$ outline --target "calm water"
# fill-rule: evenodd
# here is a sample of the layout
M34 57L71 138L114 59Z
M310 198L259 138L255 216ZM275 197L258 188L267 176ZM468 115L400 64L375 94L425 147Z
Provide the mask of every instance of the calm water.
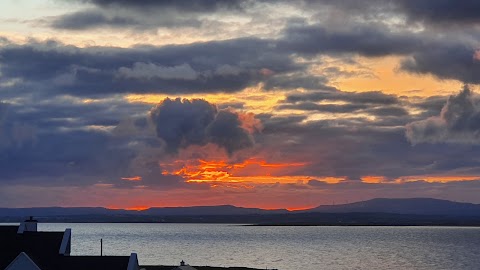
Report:
M39 230L61 230L72 227L72 255L99 255L101 237L104 242L104 255L128 255L132 252L138 252L140 264L162 264L177 265L181 259L192 265L235 266L244 266L262 268L277 268L281 270L316 269L480 269L480 228L420 227L253 227L233 225L191 224L39 224Z

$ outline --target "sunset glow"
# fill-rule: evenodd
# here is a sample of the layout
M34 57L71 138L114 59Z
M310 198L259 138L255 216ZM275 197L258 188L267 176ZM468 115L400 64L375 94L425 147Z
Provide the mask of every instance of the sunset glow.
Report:
M268 208L302 209L336 201L358 201L376 198L427 197L480 203L480 76L479 6L470 1L377 1L368 4L358 1L257 1L243 0L221 1L148 1L84 0L61 1L7 0L2 2L0 33L0 200L0 207L59 206L107 206L111 208L143 209L154 206L231 205Z
M269 163L264 160L252 159L248 159L242 162L236 163L231 163L224 161L209 160L209 161L199 159L186 162L184 161L178 161L172 164L160 164L161 168L165 168L162 175L175 175L180 176L190 183L217 183L212 185L214 187L220 183L251 183L256 184L279 183L288 183L305 182L314 178L309 176L297 176L281 175L284 171L289 171L296 167L303 167L307 163Z

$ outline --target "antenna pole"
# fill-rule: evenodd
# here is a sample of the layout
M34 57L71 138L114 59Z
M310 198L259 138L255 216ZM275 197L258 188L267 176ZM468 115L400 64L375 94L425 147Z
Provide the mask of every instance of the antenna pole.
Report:
M101 243L101 255L99 256L103 256L103 240L102 237L100 241Z

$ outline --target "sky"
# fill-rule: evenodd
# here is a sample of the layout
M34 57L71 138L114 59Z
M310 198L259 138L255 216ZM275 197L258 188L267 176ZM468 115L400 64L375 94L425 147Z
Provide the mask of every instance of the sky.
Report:
M296 1L250 0L2 0L0 10L0 207L73 206L99 206L111 208L141 209L156 206L233 205L245 207L303 209L324 204L338 204L377 198L425 197L480 203L480 4L477 0L341 0L300 0Z

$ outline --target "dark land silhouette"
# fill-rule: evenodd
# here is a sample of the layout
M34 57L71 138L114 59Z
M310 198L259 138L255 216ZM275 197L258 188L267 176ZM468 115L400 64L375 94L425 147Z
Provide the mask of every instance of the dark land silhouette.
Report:
M446 200L423 198L393 199L380 198L359 202L336 205L324 205L307 210L289 211L284 209L270 210L238 207L229 205L188 207L151 208L144 210L117 210L97 207L93 208L84 207L74 208L51 207L39 208L0 208L0 222L19 222L26 216L35 216L40 222L153 222L176 223L224 223L266 225L321 225L330 226L343 225L347 226L364 225L411 225L428 226L432 225L445 226L480 226L480 204L454 202Z

